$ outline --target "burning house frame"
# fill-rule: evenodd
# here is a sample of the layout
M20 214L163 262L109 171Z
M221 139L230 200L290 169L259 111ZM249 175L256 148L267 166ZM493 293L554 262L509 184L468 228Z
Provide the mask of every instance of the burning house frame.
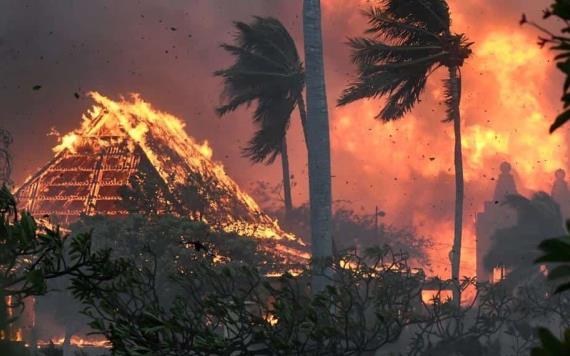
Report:
M170 213L201 220L221 230L277 243L274 249L298 262L306 260L305 244L294 236L283 231L277 221L264 214L255 201L226 174L222 165L212 161L212 151L207 142L199 144L185 132L183 122L171 115L154 109L134 93L131 100L114 101L94 92L89 94L96 103L83 117L81 128L60 138L60 144L54 148L55 157L32 176L17 190L16 195L21 207L37 217L49 217L50 221L66 226L75 221L82 215L124 216L135 210L147 210L157 214ZM124 190L130 188L140 188L130 196Z

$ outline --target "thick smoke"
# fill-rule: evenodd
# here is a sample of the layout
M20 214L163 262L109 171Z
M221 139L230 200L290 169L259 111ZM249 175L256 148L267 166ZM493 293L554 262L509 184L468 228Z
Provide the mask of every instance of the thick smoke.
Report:
M52 156L51 148L57 140L46 135L52 127L63 133L78 127L81 113L91 105L82 92L96 90L112 97L137 91L157 108L184 118L188 132L199 140L208 139L214 150L214 159L224 162L230 175L246 188L255 179L279 182L280 166L253 166L240 156L240 150L253 132L248 112L242 111L223 119L215 117L214 108L220 101L220 82L211 73L232 61L217 45L232 40L232 20L248 21L252 15L279 17L295 36L302 53L302 34L301 1L282 0L220 1L201 0L158 2L151 0L130 1L10 0L0 4L0 105L3 111L0 126L5 126L14 133L15 179L19 184ZM535 32L517 26L521 13L539 19L548 1L519 1L457 0L452 3L455 32L464 32L476 43L474 56L463 69L463 109L467 190L465 218L465 274L473 272L474 249L473 220L485 200L491 197L500 161L509 160L517 173L518 184L524 190L549 190L554 169L567 167L567 147L564 133L549 137L546 128L558 109L561 80L550 60L551 54L535 46ZM387 213L386 222L398 224L414 224L420 233L431 236L435 240L434 270L445 272L451 241L454 193L451 125L443 123L441 72L432 78L421 103L407 118L395 123L383 124L374 120L381 101L365 101L340 109L334 107L336 99L355 69L350 63L346 38L362 34L366 24L359 10L372 1L323 0L327 83L331 119L333 155L333 178L335 199L350 200L357 212L372 213L376 204ZM295 203L306 201L306 154L296 113L290 139Z

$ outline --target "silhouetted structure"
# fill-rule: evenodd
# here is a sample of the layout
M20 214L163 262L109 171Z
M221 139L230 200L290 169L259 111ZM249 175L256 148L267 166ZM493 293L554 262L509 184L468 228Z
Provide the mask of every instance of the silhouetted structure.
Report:
M476 217L476 233L477 239L476 243L477 263L477 277L478 281L488 281L492 279L492 271L490 271L483 265L483 257L490 247L491 243L491 237L497 229L512 226L516 221L516 212L511 208L504 205L505 199L508 195L517 194L518 192L514 178L511 173L512 167L508 162L503 162L500 166L501 172L497 180L493 201L485 201L483 212L478 213Z
M554 200L560 205L561 212L564 219L570 219L570 192L565 178L566 172L562 169L560 169L555 172L555 179L552 190L551 195Z

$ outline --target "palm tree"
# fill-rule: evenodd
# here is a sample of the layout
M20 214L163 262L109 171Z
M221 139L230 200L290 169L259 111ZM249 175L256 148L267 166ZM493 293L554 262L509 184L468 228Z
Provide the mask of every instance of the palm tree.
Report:
M311 242L314 266L322 272L329 274L329 270L324 263L332 256L332 231L331 218L332 212L330 138L324 70L320 0L304 0L303 7L304 38L306 71L307 93L307 111L308 115L307 128L309 147L309 158L308 162L309 178L311 226ZM326 276L317 274L312 283L313 291L318 292L325 288L327 281Z
M306 132L306 115L303 94L305 76L303 65L300 60L294 40L281 22L273 18L255 17L251 24L235 22L237 32L234 45L224 44L220 46L235 57L235 63L229 68L215 72L216 76L222 77L224 81L224 92L227 102L216 110L221 117L244 105L248 107L254 102L258 102L252 119L259 128L242 152L253 162L270 164L274 162L277 156L281 156L283 176L283 185L286 216L290 213L292 206L291 189L286 134L293 110L298 107L304 131Z
M377 117L385 122L402 118L420 99L428 78L437 68L446 67L450 76L445 81L445 92L447 112L446 122L453 122L455 138L455 179L456 185L455 222L453 246L451 251L452 279L459 283L464 188L462 160L460 111L461 83L460 69L471 53L470 46L464 34L451 33L451 18L449 8L445 0L383 0L382 5L364 12L370 26L366 32L370 37L351 39L349 43L353 51L352 60L358 67L358 78L343 93L337 104L344 105L360 99L386 96L386 103ZM459 303L459 291L457 287L453 298Z

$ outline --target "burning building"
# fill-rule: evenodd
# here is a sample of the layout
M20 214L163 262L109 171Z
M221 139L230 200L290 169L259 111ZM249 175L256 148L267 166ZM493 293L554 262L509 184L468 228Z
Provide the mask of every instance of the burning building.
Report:
M131 100L114 101L98 93L90 93L91 98L97 103L83 117L83 121L80 128L60 138L59 143L54 149L55 157L32 176L17 190L16 195L21 207L38 217L49 217L50 221L65 226L75 221L82 215L97 215L120 216L131 212L170 213L202 220L214 227L224 231L274 242L276 251L296 261L305 260L308 256L304 251L305 245L294 236L283 231L275 220L264 214L254 200L246 193L226 174L222 165L211 160L212 152L207 142L199 144L185 132L183 123L176 117L156 110L137 95L133 95Z

